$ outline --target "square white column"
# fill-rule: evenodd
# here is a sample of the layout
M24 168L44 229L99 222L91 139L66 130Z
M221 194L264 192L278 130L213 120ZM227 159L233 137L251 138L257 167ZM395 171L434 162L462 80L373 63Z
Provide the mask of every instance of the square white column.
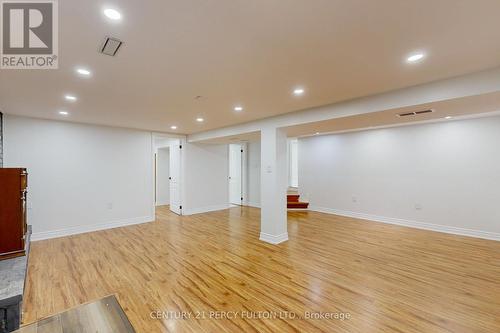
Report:
M269 127L261 129L261 227L260 240L274 244L278 244L288 240L287 225L287 212L286 201L288 179L287 156L287 137L283 130Z

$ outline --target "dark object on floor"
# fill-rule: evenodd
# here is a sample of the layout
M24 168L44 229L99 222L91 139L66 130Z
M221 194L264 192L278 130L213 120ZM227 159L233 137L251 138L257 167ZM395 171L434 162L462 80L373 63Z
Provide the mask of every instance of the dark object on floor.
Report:
M79 306L64 312L41 320L29 325L23 327L14 333L67 333L71 332L86 333L135 333L135 331L114 295L111 295L94 302Z
M0 333L11 332L19 328L20 323L22 319L22 313L21 306L24 294L24 290L27 273L27 267L29 256L31 226L28 225L26 239L26 248L24 252L26 255L5 260L0 261Z

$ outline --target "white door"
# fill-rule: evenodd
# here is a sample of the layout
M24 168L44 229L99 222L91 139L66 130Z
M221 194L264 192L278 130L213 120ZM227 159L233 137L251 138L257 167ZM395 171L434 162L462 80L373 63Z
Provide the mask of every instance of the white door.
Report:
M170 166L169 157L170 153L169 151L169 147L162 147L157 150L156 169L156 206L170 205L170 189L169 180L170 174L169 170Z
M181 145L181 141L177 139L178 140L172 140L170 144L170 152L169 167L170 174L169 178L170 190L170 210L177 214L182 215L181 188L181 152L182 150Z
M241 205L243 200L242 189L242 146L239 144L230 144L229 147L229 202L232 204Z

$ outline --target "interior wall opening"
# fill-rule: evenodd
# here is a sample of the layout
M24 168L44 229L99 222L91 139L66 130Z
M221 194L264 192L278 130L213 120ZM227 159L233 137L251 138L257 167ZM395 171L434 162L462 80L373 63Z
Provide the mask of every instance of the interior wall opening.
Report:
M170 206L170 173L169 169L170 165L170 147L163 147L157 149L156 156L156 182L155 186L156 190L155 197L155 206Z
M241 144L229 144L229 178L228 176L229 184L229 203L232 205L243 205L243 164L243 155L244 151Z
M182 140L178 138L161 135L153 135L153 148L154 170L154 209L158 206L168 206L171 211L180 215L182 214L181 189L181 162Z

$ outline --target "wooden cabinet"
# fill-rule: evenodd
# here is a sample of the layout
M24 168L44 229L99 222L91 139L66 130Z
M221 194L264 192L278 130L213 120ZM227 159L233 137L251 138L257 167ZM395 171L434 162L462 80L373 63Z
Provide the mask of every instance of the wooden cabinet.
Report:
M25 254L25 238L27 230L26 205L28 175L26 169L22 168L0 168L0 260L20 256Z

